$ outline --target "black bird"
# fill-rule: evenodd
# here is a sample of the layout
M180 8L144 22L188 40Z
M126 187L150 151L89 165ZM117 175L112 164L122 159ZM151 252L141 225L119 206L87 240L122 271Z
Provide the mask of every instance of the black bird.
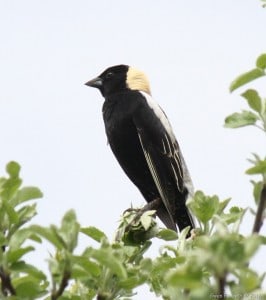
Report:
M99 89L105 100L102 111L108 141L114 154L120 165L129 178L138 188L148 203L156 202L160 199L159 207L157 207L157 214L166 227L176 231L176 223L180 231L187 226L194 228L194 224L193 219L186 205L187 198L193 194L193 188L189 173L170 124L165 114L158 104L152 99L148 80L144 73L136 69L126 65L117 65L107 69L96 78L87 82L85 85Z

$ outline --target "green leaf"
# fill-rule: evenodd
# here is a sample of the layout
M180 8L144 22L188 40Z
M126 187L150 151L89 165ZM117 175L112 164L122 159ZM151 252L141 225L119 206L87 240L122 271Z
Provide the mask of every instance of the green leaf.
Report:
M17 178L19 176L20 168L21 168L19 164L17 162L13 161L9 162L6 166L6 170L10 177L13 178Z
M8 179L3 182L1 191L0 192L3 199L9 201L12 199L17 192L22 183L22 181L20 178L16 177L13 177Z
M256 79L265 75L265 71L259 68L256 68L242 74L239 76L231 83L230 88L230 92L231 92L240 87Z
M36 208L36 203L32 205L28 205L21 208L17 213L19 217L19 225L22 225L33 218L37 213Z
M266 160L262 160L262 161L257 162L255 166L247 170L246 169L246 174L252 175L259 174L266 174Z
M248 89L250 90L245 91L241 96L245 98L247 100L250 107L257 112L260 113L262 108L262 100L257 91L252 89Z
M190 201L189 205L191 209L199 220L204 223L205 223L211 219L218 209L219 207L219 200L217 196L205 196L203 192L201 191L197 191L194 196L193 200Z
M44 238L52 244L57 248L61 250L61 249L65 248L65 246L62 242L57 236L51 228L47 228L37 225L32 225L29 227L32 231L32 232L38 235L39 235Z
M245 110L240 113L234 113L226 118L225 120L225 124L224 126L228 128L237 128L246 126L250 125L254 125L258 119L258 116L252 112L250 111L245 111Z
M150 211L145 211L141 216L140 220L141 224L146 231L152 226L154 225L154 216L156 212L155 210L148 210Z
M127 273L123 265L121 260L112 253L112 249L111 248L108 248L104 249L91 249L91 256L95 259L101 264L99 265L103 265L107 267L115 274L122 279L126 279L127 277Z
M84 279L88 280L91 275L91 274L88 273L84 268L77 264L73 264L75 265L72 265L71 270L71 277L76 280L80 280Z
M171 241L179 239L178 238L178 236L176 232L172 230L168 229L161 229L156 235L157 238L167 241Z
M119 282L119 286L127 290L129 290L133 289L139 285L139 284L143 282L142 281L139 276L130 276L130 277L124 280L122 280Z
M132 246L125 246L123 250L125 254L125 255L134 257L134 260L136 263L143 262L143 256L148 250L152 244L153 243L149 240L142 244L141 248L137 247L132 247L136 249L132 250L135 252L131 254L131 255L127 253L131 251L127 251L128 248Z
M261 245L263 244L263 238L257 235L252 235L250 236L245 238L244 242L244 246L245 252L247 259L249 259L256 253L260 246Z
M138 222L137 226L131 226L128 231L126 231L122 237L122 241L123 241L125 245L133 245L135 246L143 244L147 242L147 240L151 239L156 236L156 235L158 231L158 227L157 227L155 222L154 221L153 225L147 230L146 231L140 222Z
M0 232L0 247L1 247L7 244L7 240L3 232Z
M222 220L223 220L228 224L234 223L239 220L240 220L242 216L245 212L246 211L241 208L237 207L231 207L229 213L227 214L222 214L221 216Z
M15 206L24 202L35 199L43 197L43 195L39 188L35 187L24 187L20 189L15 196L11 201L12 205Z
M90 274L94 276L99 276L101 271L99 265L96 263L92 261L87 257L83 256L72 256L70 260L74 262L74 264L79 265L82 269L86 271L88 277L88 274Z
M244 246L239 240L239 239L238 235L232 234L224 237L218 236L214 237L211 241L210 246L213 256L214 255L214 259L218 259L215 256L216 254L223 259L227 258L228 261L237 262L245 262L246 256L245 258ZM222 266L225 267L227 266Z
M231 198L228 198L223 201L219 202L219 207L217 211L217 214L221 214L227 206L228 204L231 200Z
M68 246L66 242L66 238L64 234L58 227L52 224L51 226L50 224L50 228L51 232L63 246L64 249L68 249Z
M263 187L263 183L262 181L256 182L252 180L251 181L252 185L253 183L253 196L256 204L258 205L260 199L261 193Z
M66 244L69 251L72 252L75 248L77 245L78 235L80 227L76 220L76 215L74 211L75 210L69 210L64 216L62 220L61 227L58 233L62 237Z
M34 247L30 246L27 246L29 247L21 248L17 249L12 251L13 250L9 250L7 253L8 262L11 263L13 263L17 261L18 260L27 253L34 250Z
M3 201L3 207L5 210L9 218L11 224L15 224L17 223L19 219L18 215L14 209L7 201Z
M245 287L245 291L248 293L249 292L251 292L260 287L261 281L257 273L249 269L246 269L241 272L239 277L240 281L240 285ZM250 295L251 298L252 296L252 294L248 294ZM254 294L254 298L256 295L257 294ZM263 299L262 296L261 299Z
M194 289L199 287L202 286L202 281L201 283L202 275L203 275L201 270L194 264L189 264L191 265L186 265L168 273L170 274L166 276L167 283L171 286L176 288L177 287L188 289Z
M266 53L262 54L257 58L256 64L257 68L266 69Z
M80 229L80 233L81 232L86 235L98 242L101 242L102 238L107 238L104 232L103 232L97 228L92 226L88 227L84 227Z
M33 234L31 229L29 228L25 228L17 230L13 234L10 239L9 244L10 249L18 249L28 238L32 239L32 236L35 241L40 242L40 240L36 240L34 235Z
M169 272L169 270L178 268L177 267L177 265L182 264L186 261L186 258L182 256L175 257L171 257L171 256L166 255L164 256L158 256L152 265L152 272L157 278L158 274L159 276L163 276ZM148 272L150 272L150 271L148 268Z
M13 282L16 292L18 299L36 299L39 298L37 297L42 295L45 290L43 286L41 285L39 280L36 280L36 278L32 276L22 276L24 277L16 278L13 281Z

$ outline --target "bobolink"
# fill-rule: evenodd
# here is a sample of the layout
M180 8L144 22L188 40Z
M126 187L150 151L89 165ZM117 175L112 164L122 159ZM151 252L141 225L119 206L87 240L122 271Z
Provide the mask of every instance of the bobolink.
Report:
M102 111L108 141L114 154L120 165L129 178L138 188L148 203L156 202L160 199L159 206L156 207L157 214L166 227L176 231L176 223L180 231L187 226L194 228L194 224L193 219L186 205L186 201L189 195L193 194L193 188L189 173L170 124L164 112L151 96L149 82L144 73L136 69L126 65L117 65L107 69L100 75L94 79L87 82L86 85L99 89L105 100Z

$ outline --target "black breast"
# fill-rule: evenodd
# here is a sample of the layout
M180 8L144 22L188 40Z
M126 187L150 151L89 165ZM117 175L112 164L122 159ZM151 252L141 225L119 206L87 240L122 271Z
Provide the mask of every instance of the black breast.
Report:
M136 128L133 122L132 116L134 112L143 101L142 95L137 92L131 91L130 92L118 94L108 98L103 105L103 115L108 141L113 152L120 165L124 171L131 180L139 189L147 201L150 201L159 196L158 192L145 159Z

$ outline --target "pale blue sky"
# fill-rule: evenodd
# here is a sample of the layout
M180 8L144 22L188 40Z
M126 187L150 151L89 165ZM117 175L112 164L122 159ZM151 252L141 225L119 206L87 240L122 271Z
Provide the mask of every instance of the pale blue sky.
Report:
M246 107L244 101L239 96L241 90L229 95L228 86L235 76L253 67L256 57L266 50L265 30L266 26L266 10L261 7L260 0L227 0L177 1L150 0L120 1L12 0L8 1L0 0L0 80L1 84L0 95L1 106L0 115L1 141L0 170L3 175L5 163L16 159L21 165L25 185L38 185L46 195L38 204L39 215L33 221L46 225L59 222L65 211L74 207L82 226L94 225L105 231L111 237L116 227L119 216L132 203L136 206L144 204L143 198L121 170L107 145L101 113L102 99L98 91L84 86L85 82L99 74L108 66L123 63L135 66L145 71L150 79L153 96L167 113L183 151L196 189L201 189L210 194L217 194L222 198L233 197L231 205L254 206L248 177L243 174L248 165L246 159L251 151L265 155L265 137L254 129L229 130L223 128L223 121L226 115ZM265 78L251 85L259 88L262 95L266 95ZM251 232L253 218L249 217L243 226L243 232ZM253 266L261 268L260 255ZM141 290L134 299L140 299L145 291Z

